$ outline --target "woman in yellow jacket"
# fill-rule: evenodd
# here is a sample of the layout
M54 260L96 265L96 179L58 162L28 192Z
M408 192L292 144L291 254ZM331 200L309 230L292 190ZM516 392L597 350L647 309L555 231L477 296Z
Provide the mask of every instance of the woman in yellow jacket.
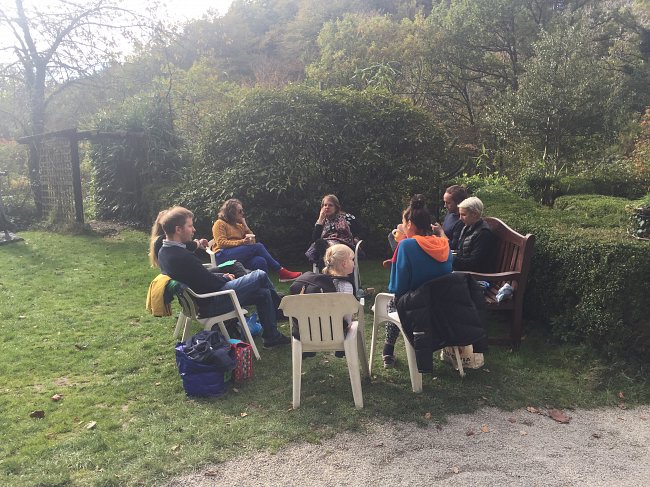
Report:
M268 273L269 269L277 271L281 283L296 279L302 273L289 271L273 258L263 244L256 243L255 236L245 222L243 206L238 199L229 199L222 206L212 230L214 241L212 247L218 264L231 260L236 260L242 263L245 268L252 270L260 269Z

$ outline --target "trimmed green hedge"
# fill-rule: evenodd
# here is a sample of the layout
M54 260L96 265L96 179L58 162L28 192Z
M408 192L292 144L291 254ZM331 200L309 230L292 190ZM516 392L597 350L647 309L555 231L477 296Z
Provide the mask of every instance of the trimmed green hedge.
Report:
M540 322L550 323L554 336L566 341L583 341L611 357L628 358L637 353L644 358L650 351L650 300L647 293L650 288L650 242L633 239L626 234L625 221L625 206L636 203L625 199L600 196L586 196L561 198L555 205L560 209L548 209L499 188L485 187L476 194L485 202L487 215L498 217L520 233L532 233L536 235L536 247L525 305L525 315Z

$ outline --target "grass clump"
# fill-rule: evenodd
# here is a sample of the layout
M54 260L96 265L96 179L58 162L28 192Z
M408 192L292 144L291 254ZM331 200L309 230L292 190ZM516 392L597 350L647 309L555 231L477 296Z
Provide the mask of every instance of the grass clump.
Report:
M441 363L433 376L426 376L423 394L412 394L402 343L397 344L398 365L393 371L380 368L380 346L375 357L374 380L363 385L365 409L355 410L344 360L325 354L305 361L301 409L291 410L291 361L289 348L262 351L262 360L254 362L255 378L216 400L187 399L174 364L173 318L153 318L144 312L144 297L148 284L157 272L146 265L147 237L142 232L126 231L109 236L87 235L69 236L36 231L21 233L26 242L3 246L0 252L0 363L3 373L0 424L4 436L0 448L0 484L16 486L95 485L152 485L201 465L260 450L276 451L290 441L318 442L342 430L363 431L369 423L397 419L421 423L444 422L448 414L471 412L487 404L507 409L525 406L594 407L618 404L617 391L624 391L629 406L650 401L650 386L642 379L612 369L583 348L549 343L540 331L533 330L518 354L495 347L486 358L486 370L470 371L465 379ZM363 285L384 289L389 275L376 261L362 263ZM44 419L30 418L31 411L44 411ZM368 311L366 329L369 341L372 315ZM64 396L58 402L50 399L55 393Z

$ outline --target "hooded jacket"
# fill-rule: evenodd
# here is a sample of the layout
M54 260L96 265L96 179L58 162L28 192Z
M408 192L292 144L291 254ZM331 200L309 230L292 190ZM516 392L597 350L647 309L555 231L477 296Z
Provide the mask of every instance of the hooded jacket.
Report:
M418 236L400 241L392 259L390 279L388 289L398 297L408 292L416 289L426 282L452 272L452 257L447 238L434 236Z
M474 344L474 352L484 352L487 348L487 335L481 315L484 304L482 289L470 275L463 273L451 273L428 282L416 290L403 295L396 302L396 306L404 332L415 348L419 372L431 372L433 365L433 352L448 346L462 346Z

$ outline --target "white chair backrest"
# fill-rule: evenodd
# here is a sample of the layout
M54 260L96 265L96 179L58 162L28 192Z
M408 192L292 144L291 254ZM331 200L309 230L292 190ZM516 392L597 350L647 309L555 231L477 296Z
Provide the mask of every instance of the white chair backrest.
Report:
M300 340L304 345L315 344L322 344L342 347L344 339L343 326L343 317L348 314L356 314L359 310L359 303L352 294L342 293L318 293L287 296L283 297L280 307L286 316L297 319L300 336Z

